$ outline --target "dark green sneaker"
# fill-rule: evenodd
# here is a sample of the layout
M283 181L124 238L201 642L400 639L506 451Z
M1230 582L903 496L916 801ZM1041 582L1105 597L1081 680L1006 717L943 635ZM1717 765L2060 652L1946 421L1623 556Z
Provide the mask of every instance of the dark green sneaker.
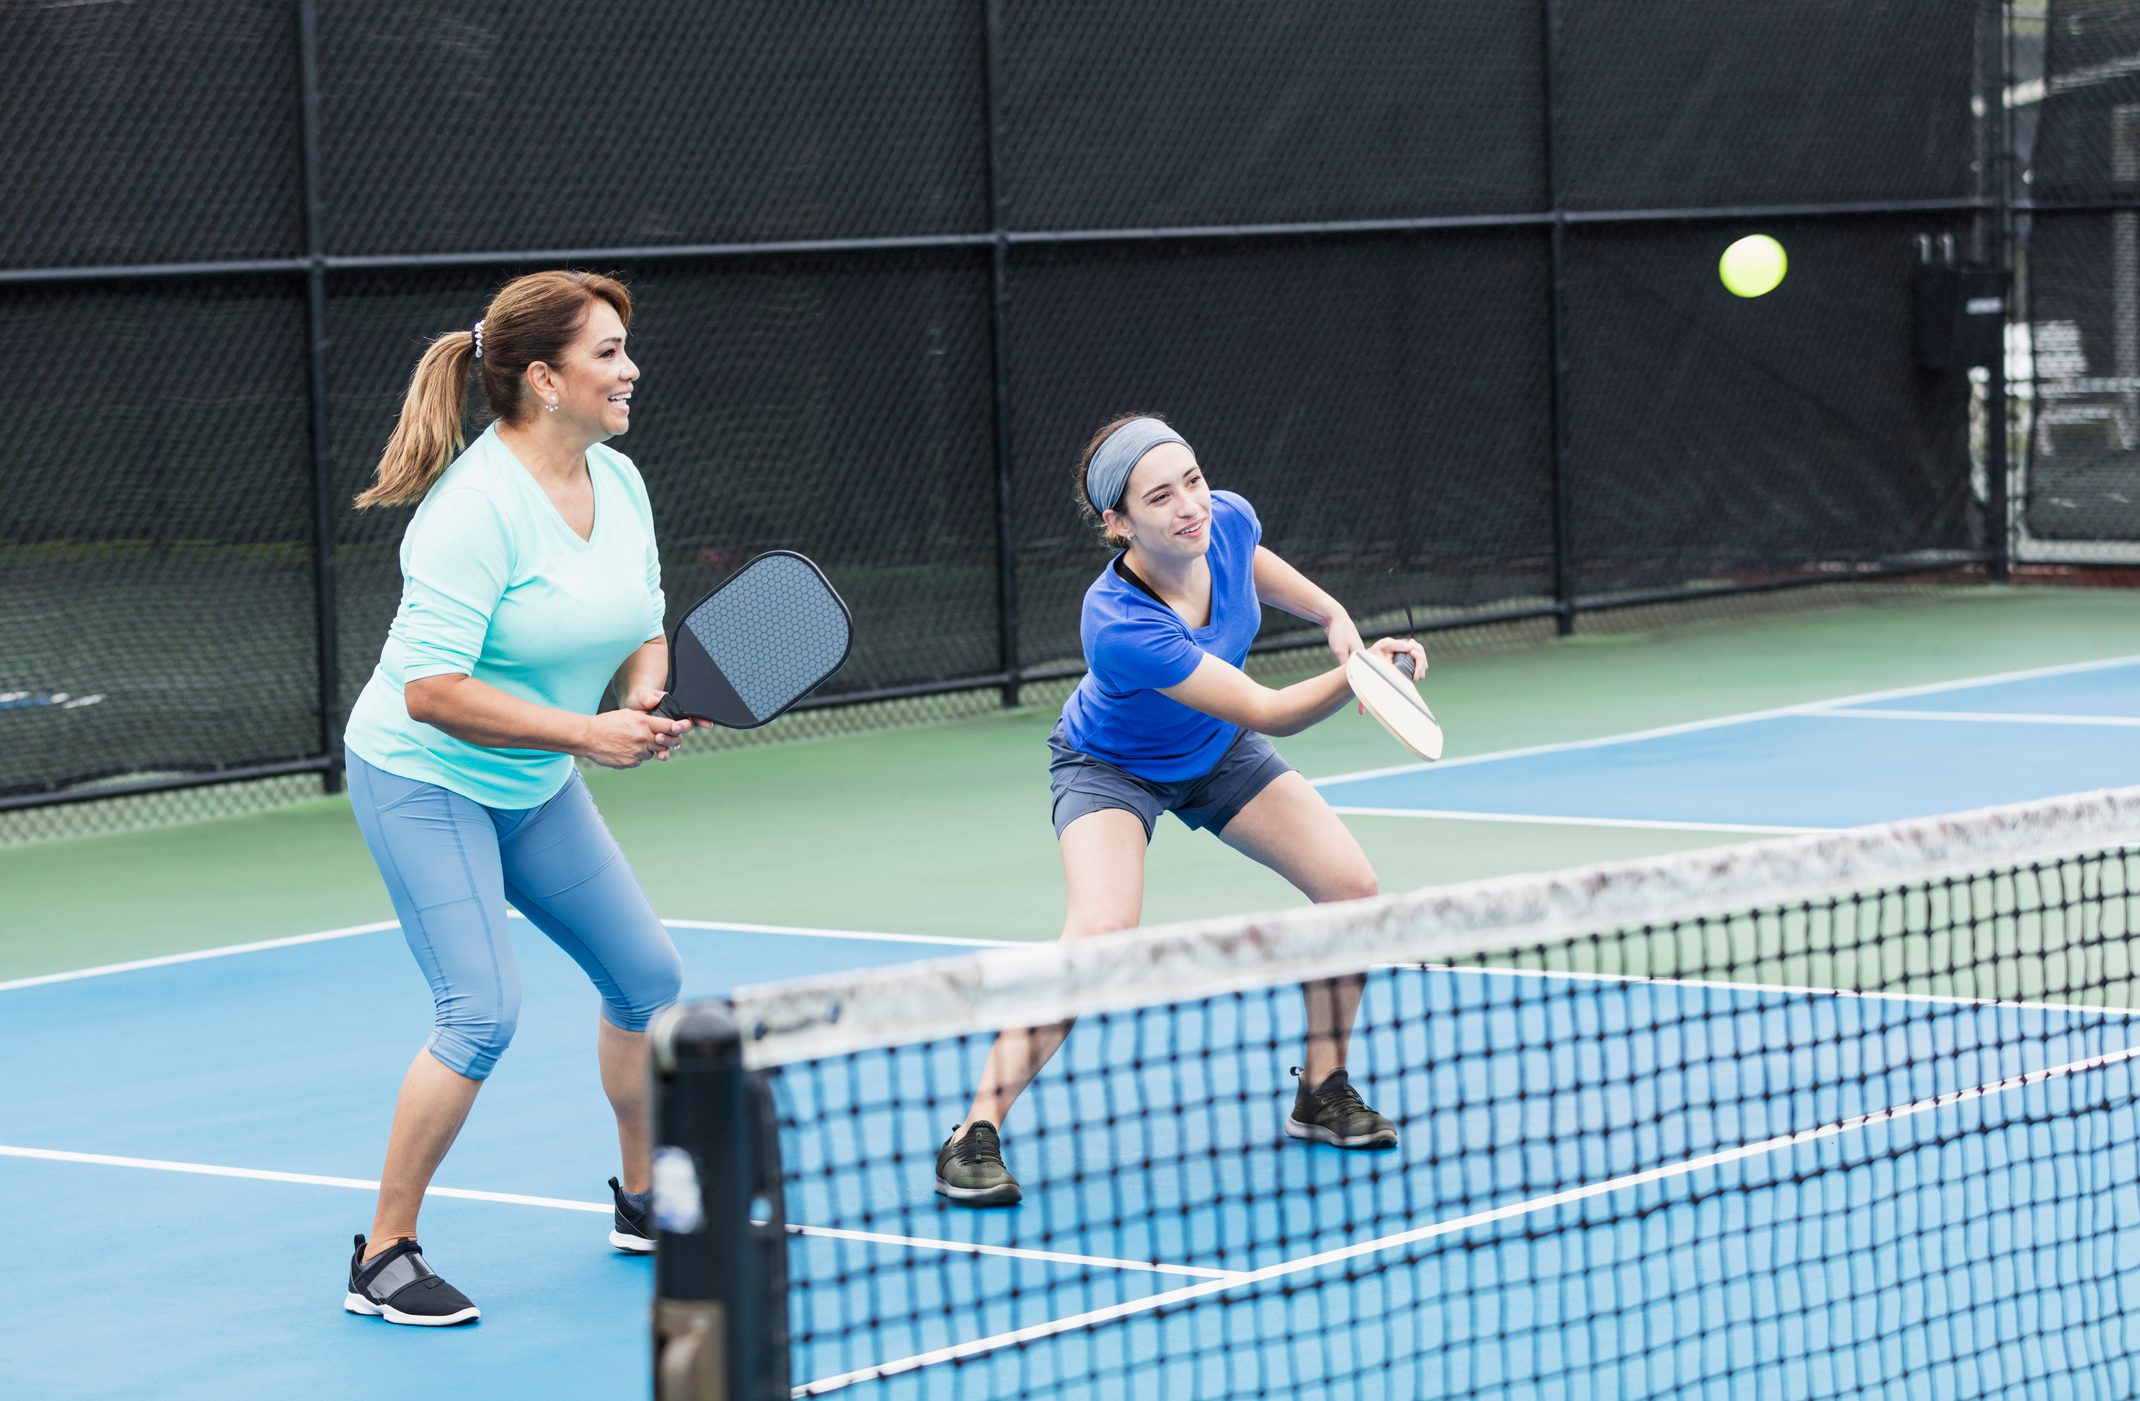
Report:
M1346 1070L1338 1069L1312 1090L1305 1080L1300 1081L1294 1105L1283 1127L1290 1137L1319 1141L1343 1148L1354 1149L1395 1147L1399 1139L1394 1123L1368 1106L1350 1084ZM1296 1067L1291 1073L1298 1078L1302 1071Z
M962 1136L955 1132L945 1143L937 1155L935 1190L953 1201L969 1205L1011 1205L1021 1201L1020 1186L1004 1164L996 1125L977 1119Z

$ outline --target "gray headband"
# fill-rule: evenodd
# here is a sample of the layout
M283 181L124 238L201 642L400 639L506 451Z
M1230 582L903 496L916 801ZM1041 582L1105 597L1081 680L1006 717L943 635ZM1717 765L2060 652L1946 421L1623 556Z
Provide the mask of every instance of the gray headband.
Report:
M1171 442L1188 446L1185 439L1167 424L1152 418L1136 418L1124 424L1108 436L1092 456L1086 472L1086 494L1095 512L1102 513L1119 505L1133 468L1152 448Z

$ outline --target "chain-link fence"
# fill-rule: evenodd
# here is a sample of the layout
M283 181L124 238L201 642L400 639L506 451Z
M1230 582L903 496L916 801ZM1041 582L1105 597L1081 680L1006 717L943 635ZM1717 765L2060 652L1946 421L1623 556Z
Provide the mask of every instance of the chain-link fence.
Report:
M406 512L353 512L424 340L472 323L499 282L536 266L575 265L627 276L640 303L633 348L647 375L626 449L647 473L674 608L765 547L798 547L822 562L856 613L850 663L787 733L968 713L1077 673L1077 596L1105 559L1072 505L1073 460L1095 425L1126 409L1166 412L1196 445L1214 480L1256 501L1271 545L1380 626L1566 629L1592 610L1996 563L2003 538L1970 474L1968 380L1912 361L1910 265L1921 235L1985 247L2001 226L1986 154L1998 6L1945 0L1635 3L1630 0L1385 0L1349 5L918 0L900 5L649 2L620 14L583 6L207 0L187 7L0 6L0 157L12 174L0 245L0 389L14 408L0 521L0 808L254 775L333 775L341 717L371 668L400 587L394 554ZM1752 230L1785 242L1792 275L1758 302L1729 296L1715 276L1720 249ZM1299 645L1299 627L1277 618L1266 645Z
M2026 163L2026 197L2018 201L2026 301L2025 340L2016 344L2027 366L2025 488L2019 495L2018 550L2024 560L2140 564L2140 4L2133 0L2042 0L2017 8L2009 104L2027 120L2018 128Z

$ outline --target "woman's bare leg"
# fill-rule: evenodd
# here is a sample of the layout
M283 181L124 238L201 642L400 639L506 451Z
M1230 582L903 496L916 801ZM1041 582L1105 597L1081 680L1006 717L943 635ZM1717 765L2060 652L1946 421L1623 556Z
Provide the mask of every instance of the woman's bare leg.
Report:
M1275 780L1245 806L1219 833L1223 841L1281 875L1316 903L1365 898L1379 893L1378 879L1357 840L1318 793L1300 774L1290 771ZM1343 1068L1365 978L1361 974L1303 984L1309 1031L1303 1053L1302 1080L1312 1087Z
M1082 816L1065 828L1058 842L1066 879L1066 913L1061 938L1071 940L1135 927L1140 917L1147 836L1140 817L1123 809L1106 809ZM1001 1125L1013 1104L1062 1044L1072 1023L1067 1021L1043 1027L1002 1031L992 1047L979 1086L960 1133L979 1120Z
M622 1165L620 1180L625 1191L637 1194L651 1188L651 1125L648 1095L648 1056L645 1033L622 1030L598 1013L598 1055L601 1083L615 1113Z
M419 1050L406 1075L397 1101L375 1215L364 1258L372 1259L400 1240L416 1238L418 1213L429 1183L465 1121L482 1083L446 1068L426 1050Z

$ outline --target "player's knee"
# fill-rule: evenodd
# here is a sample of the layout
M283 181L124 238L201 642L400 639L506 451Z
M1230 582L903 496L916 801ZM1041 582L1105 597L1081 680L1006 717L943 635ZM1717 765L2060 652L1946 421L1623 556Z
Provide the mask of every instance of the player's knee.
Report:
M510 1044L517 1028L518 1006L517 999L508 1002L459 1008L451 1017L440 1015L429 1046L435 1058L457 1073L478 1080L488 1077Z
M664 938L662 950L648 959L643 967L636 971L629 986L620 986L617 997L606 1006L607 1018L622 1030L643 1031L655 1015L678 1000L682 983L682 962L673 945Z

